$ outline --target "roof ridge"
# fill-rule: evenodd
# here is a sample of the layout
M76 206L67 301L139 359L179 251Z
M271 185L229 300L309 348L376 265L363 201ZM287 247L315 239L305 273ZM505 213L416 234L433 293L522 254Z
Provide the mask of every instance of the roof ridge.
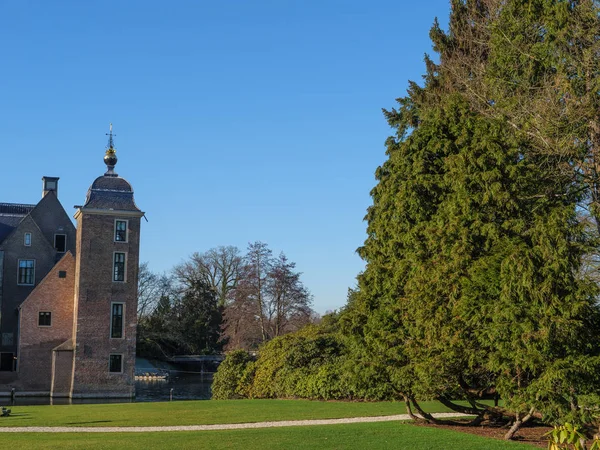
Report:
M0 202L0 205L9 205L26 206L35 206L35 204L18 203L8 202Z
M30 213L36 205L32 204L14 203L8 203L0 202L0 214L26 215Z

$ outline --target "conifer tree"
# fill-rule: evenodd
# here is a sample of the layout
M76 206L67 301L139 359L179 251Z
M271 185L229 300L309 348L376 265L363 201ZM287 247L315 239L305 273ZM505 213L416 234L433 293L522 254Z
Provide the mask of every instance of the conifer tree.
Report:
M436 23L431 33L435 47L456 87L466 95L472 108L489 117L502 117L520 138L527 141L530 150L551 158L561 157L560 163L546 166L555 177L575 180L586 193L581 198L582 211L587 213L598 231L600 227L600 184L598 178L600 159L600 3L596 0L454 0L450 30L445 34Z
M455 410L477 414L476 424L491 416L512 415L513 419L508 439L530 418L543 416L553 421L586 422L588 410L581 405L600 388L598 288L581 269L585 256L595 251L596 238L580 215L580 208L589 193L586 177L578 177L573 153L541 152L529 132L524 132L509 114L486 114L475 104L474 95L489 90L499 93L490 103L519 105L522 100L493 87L499 77L487 78L491 44L498 21L543 6L545 11L564 11L561 0L453 1L449 33L443 33L436 24L430 33L441 58L439 65L426 58L427 71L422 87L412 82L407 96L398 100L401 107L384 113L397 134L387 140L387 160L376 172L377 186L372 190L373 204L367 213L368 237L359 252L368 265L359 278L359 290L342 320L346 330L356 338L357 359L380 368L410 408L415 407L429 420L436 420L419 409L418 398L437 398ZM491 408L480 404L479 399L498 395L505 401L504 408ZM499 56L494 71L509 79L512 67L501 68ZM468 399L471 407L460 407L452 399ZM468 59L474 66L457 70Z

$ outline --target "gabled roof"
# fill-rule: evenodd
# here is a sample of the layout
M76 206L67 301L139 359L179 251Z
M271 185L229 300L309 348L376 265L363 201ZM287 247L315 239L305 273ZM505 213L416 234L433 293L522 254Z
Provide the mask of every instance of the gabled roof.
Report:
M42 279L29 294L25 299L18 307L20 309L24 306L28 299L32 298L34 293L35 293L46 283L50 282L55 279L59 271L69 269L74 271L75 267L75 258L73 254L68 250L63 256Z
M67 227L64 231L68 231L74 234L75 229L70 219L56 195L56 191L51 191L42 197L34 209L30 212L30 216L38 226L49 243L53 247L54 239L54 234L58 230L60 230L59 226Z
M0 243L16 228L23 219L26 216L34 209L36 205L26 204L4 203L0 203Z

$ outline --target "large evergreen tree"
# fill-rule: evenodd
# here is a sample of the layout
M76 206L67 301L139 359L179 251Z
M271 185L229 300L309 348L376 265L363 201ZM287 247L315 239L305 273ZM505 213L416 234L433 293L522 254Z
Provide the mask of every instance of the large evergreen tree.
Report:
M597 179L600 160L600 2L592 0L454 0L449 32L443 32L436 24L431 33L435 47L456 87L468 97L471 107L489 117L503 118L520 138L527 141L530 150L554 158L560 155L560 162L546 167L556 177L576 178L585 193L580 199L583 209L590 217L596 228L600 230L600 184Z
M577 152L540 152L537 143L507 114L484 114L473 98L491 86L499 95L487 100L492 104L519 104L527 98L515 98L492 87L502 75L508 80L514 70L508 58L503 69L501 57L494 59L495 78L490 82L488 67L491 48L496 27L510 15L528 15L528 8L543 8L549 22L565 11L562 1L454 1L448 34L433 26L434 47L441 52L439 65L426 59L427 71L422 87L412 83L407 96L399 100L400 108L385 113L396 134L387 141L388 160L376 171L377 185L372 191L373 205L367 213L368 238L359 252L368 264L359 279L359 291L342 321L356 338L362 363L378 366L409 404L419 409L418 398L438 398L456 410L475 413L478 422L489 416L513 415L513 426L506 437L511 437L524 421L540 415L557 420L586 420L586 409L580 406L587 396L598 391L599 316L596 287L581 268L585 256L595 251L596 238L580 215L590 185L577 167ZM506 402L503 409L486 407L477 402L481 397L499 395ZM464 409L449 399L468 399L472 406ZM466 59L474 65L458 71Z

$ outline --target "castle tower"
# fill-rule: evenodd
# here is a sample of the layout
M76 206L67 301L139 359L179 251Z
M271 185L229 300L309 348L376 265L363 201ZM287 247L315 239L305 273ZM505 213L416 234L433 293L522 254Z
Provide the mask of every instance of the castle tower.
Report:
M131 397L135 396L134 383L137 314L137 290L139 259L140 223L143 212L136 206L131 185L113 171L117 161L111 126L109 144L104 157L107 172L95 180L88 191L85 204L78 207L74 217L77 221L77 250L75 268L75 305L73 329L74 359L71 397L75 398L94 397Z

